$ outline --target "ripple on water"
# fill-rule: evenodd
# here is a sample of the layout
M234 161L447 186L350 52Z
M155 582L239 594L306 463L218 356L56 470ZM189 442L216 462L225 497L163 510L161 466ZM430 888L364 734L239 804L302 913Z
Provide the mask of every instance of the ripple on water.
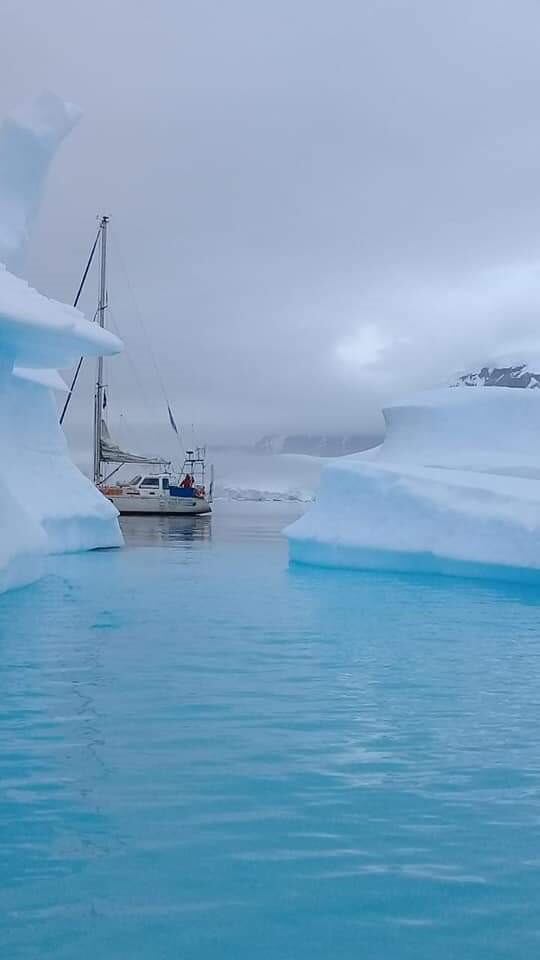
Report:
M538 639L540 596L533 587L289 568L279 530L289 519L274 510L250 508L186 523L126 524L129 549L53 560L50 577L31 588L0 598L0 845L2 880L0 931L6 955L12 958L226 958L266 960L348 958L529 958L537 955L540 911L540 647Z

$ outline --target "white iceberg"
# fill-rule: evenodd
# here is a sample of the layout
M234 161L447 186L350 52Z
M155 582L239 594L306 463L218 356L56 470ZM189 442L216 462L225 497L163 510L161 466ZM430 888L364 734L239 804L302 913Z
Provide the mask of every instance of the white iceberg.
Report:
M518 385L514 377L511 386L486 386L487 379L472 375L460 380L460 386L426 392L384 410L386 433L384 443L374 450L333 461L323 472L316 503L287 530L291 560L315 565L397 571L409 571L517 579L540 579L540 392L536 389L516 389L516 385L536 387L535 375Z
M79 311L44 297L0 264L0 591L31 582L42 573L45 554L122 545L117 511L72 463L58 416L53 390L65 387L55 368L71 366L82 355L114 354L122 348L119 339L87 321ZM52 96L43 97L0 126L0 257L13 269L20 269L29 227L37 205L41 186L54 150L77 118L75 108Z

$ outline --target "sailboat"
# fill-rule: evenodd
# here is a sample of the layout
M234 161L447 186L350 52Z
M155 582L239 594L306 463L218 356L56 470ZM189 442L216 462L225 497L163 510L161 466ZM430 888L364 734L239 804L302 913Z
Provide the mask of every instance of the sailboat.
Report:
M174 472L171 461L158 457L143 456L123 450L112 438L105 420L105 386L103 380L103 357L98 357L94 398L93 437L93 477L95 485L117 508L121 515L193 515L211 513L213 486L213 468L211 472L209 491L206 490L206 451L204 447L186 450L181 470ZM100 286L96 320L104 329L107 304L107 236L109 217L101 216L98 231L75 302L77 303L99 241L100 255ZM127 464L134 464L146 468L128 481L111 482L112 478ZM73 379L60 420L62 424L80 369L80 363ZM170 425L177 435L178 430L169 404L167 404Z

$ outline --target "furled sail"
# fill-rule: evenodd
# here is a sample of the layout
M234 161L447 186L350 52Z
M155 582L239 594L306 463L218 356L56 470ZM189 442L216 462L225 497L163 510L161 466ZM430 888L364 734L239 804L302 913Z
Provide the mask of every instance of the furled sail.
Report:
M131 463L168 466L170 462L162 458L156 457L146 457L137 455L123 450L112 440L107 426L104 420L101 421L101 443L100 458L102 462L113 463Z

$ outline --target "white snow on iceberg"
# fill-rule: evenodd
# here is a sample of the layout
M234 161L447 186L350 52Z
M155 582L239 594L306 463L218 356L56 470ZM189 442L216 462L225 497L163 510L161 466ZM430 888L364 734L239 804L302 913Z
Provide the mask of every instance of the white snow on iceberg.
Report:
M0 591L30 582L41 575L45 554L122 545L116 509L71 462L52 390L65 387L55 368L71 366L78 357L117 353L122 347L118 338L86 320L78 310L46 298L0 264L0 530ZM75 120L75 109L48 95L0 126L0 256L12 267L21 263L29 225L36 209L42 182L54 150Z
M475 389L448 388L427 392L385 409L386 433L384 443L374 450L333 461L322 473L320 488L314 506L287 530L292 561L335 567L427 572L518 579L540 579L540 393L536 390L494 386L479 386Z
M77 107L50 93L46 93L24 104L10 116L6 117L0 126L0 261L10 269L18 273L22 270L29 230L36 214L49 165L58 146L79 119L80 113Z

